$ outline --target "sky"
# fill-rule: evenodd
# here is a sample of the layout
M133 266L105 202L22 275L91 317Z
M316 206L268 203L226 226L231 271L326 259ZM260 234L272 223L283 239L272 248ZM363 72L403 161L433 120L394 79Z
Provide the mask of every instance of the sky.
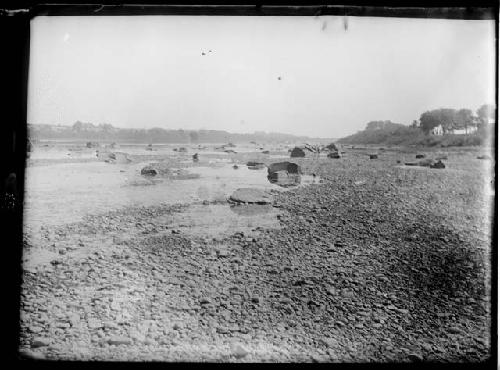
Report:
M125 128L210 129L249 134L255 131L278 132L314 137L339 138L362 130L370 120L386 120L409 124L427 110L443 107L476 109L484 103L494 103L495 74L494 21L356 17L329 16L317 17L144 16L71 16L40 16L31 20L31 35L28 89L28 122L70 125L77 121L109 124Z

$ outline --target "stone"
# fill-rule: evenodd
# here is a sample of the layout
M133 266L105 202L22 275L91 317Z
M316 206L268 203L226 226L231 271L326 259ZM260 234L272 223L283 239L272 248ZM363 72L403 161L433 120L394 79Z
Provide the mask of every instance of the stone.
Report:
M255 170L257 170L265 168L265 164L260 162L248 161L247 164L248 169Z
M417 159L421 159L426 157L425 154L417 154L415 158Z
M456 334L461 334L462 332L462 330L458 327L450 327L448 330L449 333Z
M338 159L342 158L341 157L339 153L337 152L330 152L327 156L327 158Z
M158 175L158 170L154 168L151 166L147 166L141 169L141 175L148 176L154 176Z
M294 163L288 162L280 162L269 165L268 170L268 180L272 183L282 186L292 186L300 184L301 180L301 176L300 175L301 171L300 166Z
M416 362L423 361L423 356L417 353L411 353L408 355L408 359L413 362Z
M292 149L290 157L291 156L292 158L299 157L305 157L305 153L304 150L298 147L296 147Z
M251 188L239 188L230 196L229 200L233 202L239 203L262 204L268 204L272 202L272 197L267 191L259 189Z
M376 154L370 154L369 157L371 159L378 159L378 155Z
M242 345L238 344L232 346L232 353L234 357L240 359L246 357L249 353Z
M21 349L23 350L19 350L19 356L20 354L21 358L35 360L40 360L45 359L45 357L42 353L34 352L36 351L31 351L27 349Z
M88 327L91 329L95 329L103 327L103 325L101 321L94 319L89 319L87 322Z
M36 337L38 338L34 338L32 343L31 346L33 348L37 348L46 346L50 345L50 341L48 338L40 337Z
M445 168L445 164L440 160L437 161L437 162L430 165L430 168L437 169L443 169Z
M336 339L332 338L323 338L322 341L326 346L331 347L337 347L338 345L338 341Z
M107 340L108 344L113 345L130 345L132 342L133 341L129 338L122 336L115 336L111 337Z

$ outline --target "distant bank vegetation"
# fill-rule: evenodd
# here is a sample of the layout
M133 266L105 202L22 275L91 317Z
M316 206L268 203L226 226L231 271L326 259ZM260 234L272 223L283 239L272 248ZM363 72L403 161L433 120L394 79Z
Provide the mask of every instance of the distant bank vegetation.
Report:
M404 145L439 146L445 147L452 146L461 146L494 145L495 121L495 106L485 104L476 110L476 115L469 109L452 109L444 108L428 111L421 114L419 121L415 120L409 126L389 121L374 121L368 122L364 130L338 140L338 142L348 144L371 144Z
M42 140L72 140L107 141L141 143L213 143L236 142L253 142L258 143L290 141L290 142L311 140L311 138L279 133L256 132L252 134L236 134L221 130L175 130L158 128L144 129L133 129L117 128L107 123L102 123L97 125L77 121L71 126L44 124L28 124L28 128L30 139L35 141Z

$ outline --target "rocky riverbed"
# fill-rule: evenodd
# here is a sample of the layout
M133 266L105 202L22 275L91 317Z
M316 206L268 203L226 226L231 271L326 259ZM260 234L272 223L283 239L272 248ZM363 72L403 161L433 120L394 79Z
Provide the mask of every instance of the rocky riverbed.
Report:
M340 159L293 158L306 174L317 174L323 181L285 191L272 191L272 222L254 227L238 224L217 234L194 232L175 221L192 206L184 204L161 204L153 206L131 206L85 217L82 221L42 228L41 232L25 235L21 315L21 353L34 358L77 360L257 362L407 362L418 361L477 362L489 359L491 348L490 326L491 232L493 199L489 182L493 161L479 161L476 151L447 151L446 169L404 168L396 163L415 158L415 150L382 151L374 161L361 151L350 150ZM202 208L225 204L217 200L195 205Z

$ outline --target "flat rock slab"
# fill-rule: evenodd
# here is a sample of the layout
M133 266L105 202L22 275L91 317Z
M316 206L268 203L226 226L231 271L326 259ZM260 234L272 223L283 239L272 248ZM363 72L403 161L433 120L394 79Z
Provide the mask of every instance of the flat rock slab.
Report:
M258 204L268 204L272 202L272 197L267 191L259 189L251 188L239 188L230 196L229 200L235 202L239 203Z

